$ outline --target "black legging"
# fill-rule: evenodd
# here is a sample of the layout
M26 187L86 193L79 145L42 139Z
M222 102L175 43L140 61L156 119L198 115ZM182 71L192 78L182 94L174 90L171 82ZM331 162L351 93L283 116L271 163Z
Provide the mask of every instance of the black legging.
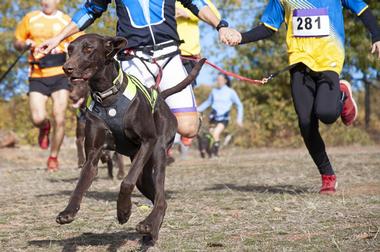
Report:
M301 63L291 69L291 81L293 102L297 113L302 137L311 156L318 168L320 173L326 175L333 175L334 173L330 162L325 150L325 145L319 132L319 120L326 124L332 124L338 119L341 113L343 105L342 96L342 92L340 91L339 78L338 74L332 71L316 72L313 71Z

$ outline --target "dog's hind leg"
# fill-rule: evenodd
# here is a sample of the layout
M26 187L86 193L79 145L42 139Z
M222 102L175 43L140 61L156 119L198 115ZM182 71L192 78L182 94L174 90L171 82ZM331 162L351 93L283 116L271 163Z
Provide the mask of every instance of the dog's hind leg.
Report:
M126 176L125 175L124 168L123 155L116 152L114 152L113 158L116 162L118 169L118 171L117 178L121 180L122 179Z
M137 153L134 157L128 174L123 180L121 184L120 191L117 202L117 217L120 224L126 223L130 217L132 204L131 199L131 195L137 181L141 174L144 167L152 154L153 149L158 139L153 138L149 138L142 143L140 148Z
M151 212L145 220L141 222L136 226L136 230L140 233L145 234L144 241L146 242L153 243L157 242L159 230L163 221L166 212L167 204L165 198L164 185L165 181L166 155L165 148L157 145L155 150L152 156L152 160L154 165L153 170L154 183L151 184L155 191L154 206Z
M107 161L106 159L107 164L108 176L110 179L113 179L113 162L112 158L111 153L109 150L106 154L107 156Z

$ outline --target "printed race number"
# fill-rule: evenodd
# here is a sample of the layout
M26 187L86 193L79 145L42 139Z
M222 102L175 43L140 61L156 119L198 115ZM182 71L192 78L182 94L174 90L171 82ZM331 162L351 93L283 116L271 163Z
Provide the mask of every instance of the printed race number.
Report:
M293 27L293 35L296 37L317 37L328 36L330 33L330 26L329 17L326 9L322 8L323 9L312 9L294 10L293 15L292 23Z

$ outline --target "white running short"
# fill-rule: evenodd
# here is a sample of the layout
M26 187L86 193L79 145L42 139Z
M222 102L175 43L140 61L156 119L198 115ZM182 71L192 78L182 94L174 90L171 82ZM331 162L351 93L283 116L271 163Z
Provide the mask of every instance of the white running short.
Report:
M186 78L188 74L181 61L180 55L177 55L172 58L170 57L156 61L163 69L162 79L159 85L159 90L162 91L172 87L176 85ZM159 68L156 64L146 61L142 62L140 58L133 58L130 60L120 62L125 73L130 74L138 78L145 86L150 87L155 86L155 80L152 74L157 76L159 72ZM190 85L180 92L174 94L166 99L166 102L173 113L197 112L195 99L191 85ZM155 51L152 57L154 58L171 53L179 49L174 45ZM141 51L135 51L134 54L139 57L149 59L151 56ZM149 68L150 72L148 71L147 67Z

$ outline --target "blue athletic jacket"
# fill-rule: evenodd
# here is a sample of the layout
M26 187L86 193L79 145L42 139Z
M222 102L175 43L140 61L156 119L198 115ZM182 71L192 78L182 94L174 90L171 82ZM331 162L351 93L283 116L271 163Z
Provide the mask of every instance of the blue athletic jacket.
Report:
M135 48L141 46L153 45L172 40L179 41L176 25L175 14L175 0L115 0L116 6L116 11L118 19L116 35L127 38L128 42L128 48ZM111 0L87 0L85 4L72 16L72 21L78 26L80 30L83 30L93 23L95 19L101 16L103 12L107 10L107 7ZM197 15L200 10L208 4L203 0L179 0L183 5Z

